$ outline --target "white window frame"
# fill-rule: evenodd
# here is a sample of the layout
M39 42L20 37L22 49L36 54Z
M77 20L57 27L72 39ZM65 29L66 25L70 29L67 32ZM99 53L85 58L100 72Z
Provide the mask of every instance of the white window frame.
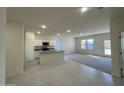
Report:
M104 54L106 55L110 55L111 57L111 45L111 40L104 40ZM110 45L109 45L110 49L106 49L105 42L108 42L106 41L110 42L109 44L110 44Z
M94 39L85 39L81 40L81 49L85 49L92 50L94 49L94 45ZM90 45L93 45L92 47L93 47L93 48L92 48L87 47L91 44L88 43L91 41L93 41L93 43Z
M81 40L81 49L87 49L86 40Z
M92 50L94 49L94 39L87 39L87 49ZM92 45L92 48L89 47L89 45ZM92 41L92 44L89 43Z
M59 50L62 49L62 39L57 39L55 40L55 49L58 49ZM59 48L57 44L58 41L57 40L61 40L59 41L60 45L59 45ZM61 43L60 43L61 42Z

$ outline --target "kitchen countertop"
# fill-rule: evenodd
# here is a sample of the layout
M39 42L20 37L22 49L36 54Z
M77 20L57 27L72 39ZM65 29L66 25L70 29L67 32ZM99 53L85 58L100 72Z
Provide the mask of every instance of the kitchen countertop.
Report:
M52 50L48 51L39 51L40 54L46 54L53 53L57 53L64 52L64 50Z

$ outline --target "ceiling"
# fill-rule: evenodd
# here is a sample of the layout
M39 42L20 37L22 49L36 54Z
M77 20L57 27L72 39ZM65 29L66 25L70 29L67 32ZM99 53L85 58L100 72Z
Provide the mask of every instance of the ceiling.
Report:
M97 7L95 8L89 8L89 10L83 13L80 12L82 11L78 11L82 8L78 7L43 7L37 8L39 7L29 8L18 8L16 7L14 8L10 7L12 8L7 8L7 17L9 21L15 21L13 22L23 23L25 26L25 30L28 31L32 31L36 33L36 32L40 30L43 33L40 35L56 35L54 34L59 33L62 35L79 36L79 33L82 33L82 35L95 34L109 32L109 8L105 8L99 9ZM45 29L43 29L39 26L43 24L47 25L47 28ZM69 29L72 31L69 33L67 33L68 28Z

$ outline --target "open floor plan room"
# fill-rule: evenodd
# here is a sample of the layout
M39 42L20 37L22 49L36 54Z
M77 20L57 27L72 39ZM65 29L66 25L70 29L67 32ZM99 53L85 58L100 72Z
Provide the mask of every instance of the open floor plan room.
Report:
M0 67L0 85L15 86L115 86L119 86L124 85L124 30L123 32L124 26L124 8L118 7L120 8L102 7L7 7L9 8L3 7L5 8L0 8Z

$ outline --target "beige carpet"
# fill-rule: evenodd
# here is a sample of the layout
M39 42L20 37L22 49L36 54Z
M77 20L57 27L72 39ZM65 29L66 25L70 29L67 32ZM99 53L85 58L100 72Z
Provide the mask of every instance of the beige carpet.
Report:
M79 62L78 63L86 65L94 68L101 71L111 74L111 69L112 65L111 62L111 58L107 57L103 57L91 55L82 54L76 53L72 53L74 54L68 54L64 57L67 57L65 58L71 60L75 62Z

